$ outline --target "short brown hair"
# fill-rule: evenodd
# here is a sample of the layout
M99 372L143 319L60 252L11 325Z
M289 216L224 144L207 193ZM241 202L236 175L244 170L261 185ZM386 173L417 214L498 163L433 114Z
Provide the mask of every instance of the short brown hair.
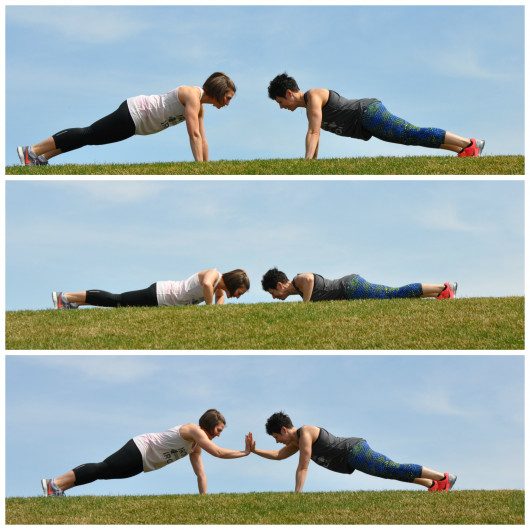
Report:
M213 97L217 102L221 103L226 93L230 90L236 91L236 87L233 81L225 74L221 72L215 72L208 77L203 86L204 91L208 96Z
M236 269L229 272L222 274L222 278L226 287L231 295L234 295L235 291L240 287L244 287L248 290L250 287L250 282L249 278L247 274L244 270L240 269Z
M214 409L209 409L199 418L199 426L203 429L210 433L212 432L215 426L219 423L223 423L223 425L226 425L226 421L224 417L218 410Z

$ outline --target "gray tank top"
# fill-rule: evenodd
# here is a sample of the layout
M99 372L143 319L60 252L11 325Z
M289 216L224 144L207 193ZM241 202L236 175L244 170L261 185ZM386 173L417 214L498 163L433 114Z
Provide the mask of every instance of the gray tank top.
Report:
M373 136L363 128L361 119L364 111L370 104L379 101L375 98L353 99L348 99L341 96L333 90L329 90L329 99L322 109L322 121L321 128L338 135L365 140L368 140ZM304 99L307 104L307 91L304 95Z
M312 446L312 453L311 458L316 464L336 472L350 474L355 470L348 462L348 456L354 445L365 439L354 437L345 438L341 437L336 437L323 428L320 428L319 436ZM300 435L301 427L297 432L298 438Z
M320 301L339 300L345 300L346 298L345 284L353 275L348 275L341 278L333 280L327 279L320 275L313 272L314 280L314 285L312 294L310 300L314 302ZM303 295L297 287L295 283L296 276L291 282L300 295Z

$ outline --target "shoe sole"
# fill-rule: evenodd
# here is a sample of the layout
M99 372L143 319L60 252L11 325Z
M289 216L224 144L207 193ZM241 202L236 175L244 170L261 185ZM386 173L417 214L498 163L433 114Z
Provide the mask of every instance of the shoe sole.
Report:
M17 153L21 164L25 166L25 160L23 147L19 146L17 148Z
M457 477L458 476L449 474L448 477L448 479L449 487L447 491L451 490L453 487L457 479Z
M41 485L43 492L44 496L46 497L48 496L47 479L41 479Z
M478 142L477 140L478 156L481 156L483 150L485 145L485 141L483 140L479 140ZM480 145L479 143L480 141Z
M52 294L52 299L54 307L54 309L59 309L58 305L58 301L57 292L53 291Z
M453 292L455 299L456 297L456 295L458 286L458 282L454 282L453 285Z

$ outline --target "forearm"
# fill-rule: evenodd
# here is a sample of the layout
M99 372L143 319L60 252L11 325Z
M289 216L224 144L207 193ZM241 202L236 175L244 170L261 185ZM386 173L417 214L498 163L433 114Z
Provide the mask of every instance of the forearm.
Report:
M214 299L214 290L212 285L206 284L204 285L203 286L203 294L205 302L207 305L211 305L213 303Z
M314 159L317 157L319 140L320 131L314 131L310 129L306 135L306 148L305 159Z
M198 134L190 134L189 137L191 150L195 161L204 161L203 144L202 137Z
M198 475L197 477L197 481L199 494L206 494L207 492L207 479L206 475Z
M278 460L278 451L266 450L262 450L255 448L252 452L261 457L269 459Z
M296 473L295 493L296 492L302 492L302 491L305 481L307 474L307 468L302 468L298 467Z
M214 455L220 458L225 459L232 459L244 457L248 455L248 453L244 451L227 449L223 448L219 448L218 454Z

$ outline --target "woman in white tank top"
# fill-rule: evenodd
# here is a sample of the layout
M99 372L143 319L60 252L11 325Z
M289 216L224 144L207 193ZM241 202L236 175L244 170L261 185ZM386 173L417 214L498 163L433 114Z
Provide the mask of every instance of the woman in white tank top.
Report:
M102 479L105 480L131 477L143 472L148 472L159 469L189 455L192 467L197 479L199 494L207 493L207 480L202 461L202 448L213 456L224 459L242 458L250 453L250 442L245 442L245 450L224 449L212 442L213 438L220 436L226 424L224 416L217 409L209 409L201 417L198 424L190 423L179 425L162 432L149 433L136 436L130 440L121 448L100 463L83 464L53 479L42 479L41 484L45 496L62 496L67 489Z
M121 141L135 135L147 135L156 133L185 121L189 138L191 150L195 161L208 161L208 146L204 125L204 104L210 104L219 109L229 104L236 92L235 83L223 72L215 72L205 82L203 87L182 85L164 94L158 95L142 95L128 98L112 113L84 128L73 128L65 129L34 145L16 147L22 165L47 165L49 159L60 154L88 145L101 145Z
M224 303L225 297L232 298L238 298L249 289L250 283L247 273L241 269L237 269L221 274L216 268L202 270L183 280L169 280L155 282L145 289L132 291L116 294L100 290L91 290L75 292L52 292L52 298L55 309L76 309L83 305L106 307L157 306L169 306L197 304L204 302L208 305L215 302L218 306Z

